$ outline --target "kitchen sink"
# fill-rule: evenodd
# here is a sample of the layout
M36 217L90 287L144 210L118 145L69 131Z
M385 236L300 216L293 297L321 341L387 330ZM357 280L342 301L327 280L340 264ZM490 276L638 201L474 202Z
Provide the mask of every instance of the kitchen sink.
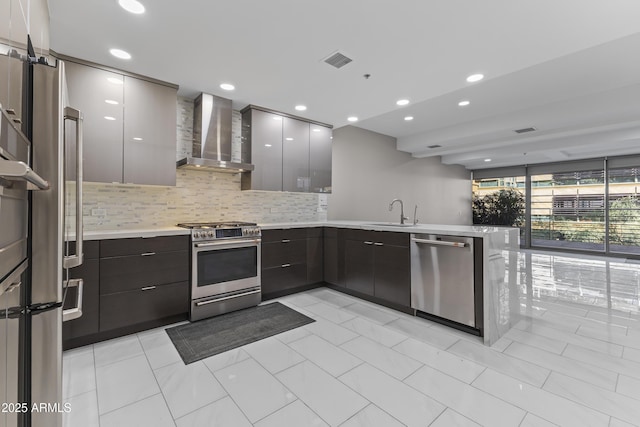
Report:
M390 223L370 223L367 225L380 226L400 227L408 227L415 226L412 224L408 224Z

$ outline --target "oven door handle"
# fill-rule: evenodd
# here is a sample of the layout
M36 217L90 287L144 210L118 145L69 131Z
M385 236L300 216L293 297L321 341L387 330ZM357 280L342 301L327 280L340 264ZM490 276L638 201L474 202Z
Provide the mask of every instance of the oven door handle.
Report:
M250 246L259 244L261 241L261 239L253 239L249 240L237 240L221 242L197 243L193 244L197 248L201 248L231 246Z

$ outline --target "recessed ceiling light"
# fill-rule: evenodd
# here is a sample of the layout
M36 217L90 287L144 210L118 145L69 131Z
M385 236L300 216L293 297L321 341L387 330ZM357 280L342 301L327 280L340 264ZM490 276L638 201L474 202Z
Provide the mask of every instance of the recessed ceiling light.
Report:
M486 162L490 162L493 160L491 158L487 158L483 160Z
M471 102L467 100L463 100L458 103L458 106L468 106L470 103Z
M127 52L123 50L114 48L109 51L112 55L120 59L124 59L126 60L131 59L131 55Z
M279 116L274 116L273 119L279 121L283 119Z
M304 105L296 105L295 108L295 110L299 111L303 111L307 110L307 107Z
M314 132L320 132L320 129L319 128L315 128L311 130Z
M109 116L105 116L103 117L107 120L113 121L117 119L116 118Z
M112 100L107 99L106 101L105 99L105 103L113 105L117 105L119 104L118 101Z
M288 141L293 141L293 138L289 137L288 137L284 139Z
M141 141L144 139L140 137L134 137L133 140L140 141Z
M477 82L483 79L485 75L477 73L479 74L474 74L467 77L466 81L471 83L473 82Z
M111 83L118 84L123 84L123 83L122 79L119 79L114 77L110 77L106 79Z
M233 84L227 83L222 83L221 85L220 83L220 88L227 91L231 91L235 89L235 87Z
M396 102L396 104L399 106L403 106L408 105L410 101L407 99L401 99Z
M141 14L145 12L145 8L141 3L136 0L119 0L118 2L121 7L127 11L131 13L137 14Z
M412 116L408 116L404 117L404 120L406 121L410 121L414 119L414 117Z
M348 117L347 120L350 122L354 122L358 121L358 117L354 116L350 116L352 117Z
M265 144L265 147L272 147L272 144Z

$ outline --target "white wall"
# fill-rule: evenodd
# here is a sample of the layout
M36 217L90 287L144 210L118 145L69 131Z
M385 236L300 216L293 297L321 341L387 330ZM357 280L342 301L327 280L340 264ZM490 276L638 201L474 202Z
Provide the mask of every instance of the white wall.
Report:
M395 198L401 198L405 205L405 214L412 222L414 205L418 205L418 218L420 223L445 224L471 224L471 193L470 172L461 166L442 165L439 157L417 159L396 149L396 139L388 136L351 126L347 126L333 131L332 192L329 203L328 220L399 221L399 205L395 204L393 212L389 212L388 207L391 200Z

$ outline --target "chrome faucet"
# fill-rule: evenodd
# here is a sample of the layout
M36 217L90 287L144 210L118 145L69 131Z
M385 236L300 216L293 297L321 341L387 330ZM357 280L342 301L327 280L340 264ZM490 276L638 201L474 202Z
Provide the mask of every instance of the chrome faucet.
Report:
M404 221L408 219L408 217L405 217L404 212L402 199L397 199L393 199L389 206L389 211L392 211L394 203L397 202L399 202L401 207L400 220L400 224L404 224Z

